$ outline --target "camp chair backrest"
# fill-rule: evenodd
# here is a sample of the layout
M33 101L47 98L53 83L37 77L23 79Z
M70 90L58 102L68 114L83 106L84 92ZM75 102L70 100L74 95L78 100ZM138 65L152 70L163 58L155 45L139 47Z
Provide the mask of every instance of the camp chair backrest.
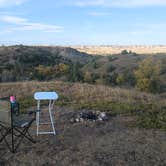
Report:
M8 100L0 100L0 122L8 125L11 125L11 122L14 122L16 116L19 116L19 103L15 102L16 103L10 103L10 101Z
M0 101L0 122L6 124L11 125L11 105L9 101L1 100Z
M19 103L17 102L13 103L11 103L11 109L13 117L14 119L15 116L19 116L20 112L19 111Z

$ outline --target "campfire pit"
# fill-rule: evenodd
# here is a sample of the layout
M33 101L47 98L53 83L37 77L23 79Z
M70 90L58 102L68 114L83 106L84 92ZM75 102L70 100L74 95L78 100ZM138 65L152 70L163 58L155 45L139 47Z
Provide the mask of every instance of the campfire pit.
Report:
M70 122L74 123L88 121L95 121L93 122L98 121L106 121L108 120L108 116L105 112L93 111L81 111L81 112L74 114L70 121Z

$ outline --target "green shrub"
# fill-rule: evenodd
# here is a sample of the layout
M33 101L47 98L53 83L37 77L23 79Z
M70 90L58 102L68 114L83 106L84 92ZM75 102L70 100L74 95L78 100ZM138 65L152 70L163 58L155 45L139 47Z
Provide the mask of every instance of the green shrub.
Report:
M107 67L107 72L110 73L108 72L112 72L117 68L111 64L110 63Z
M138 125L145 128L157 128L166 130L166 107L164 108L160 111L154 112L149 112L147 111L142 114L139 115L139 118Z

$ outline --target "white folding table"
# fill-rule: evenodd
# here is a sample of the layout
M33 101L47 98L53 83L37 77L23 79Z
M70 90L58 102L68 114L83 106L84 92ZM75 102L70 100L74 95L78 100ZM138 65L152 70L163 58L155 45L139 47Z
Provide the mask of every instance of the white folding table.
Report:
M54 119L52 114L52 110L56 99L57 101L58 97L58 94L55 92L36 92L34 95L34 99L37 100L37 105L36 120L37 131L37 135L42 134L54 134L54 135L56 134L54 124L54 120L52 119ZM39 125L42 125L42 123L40 123L40 111L41 113L40 106L40 101L43 100L48 100L49 102L48 109L50 121L49 125L50 123L52 127L52 131L39 131Z

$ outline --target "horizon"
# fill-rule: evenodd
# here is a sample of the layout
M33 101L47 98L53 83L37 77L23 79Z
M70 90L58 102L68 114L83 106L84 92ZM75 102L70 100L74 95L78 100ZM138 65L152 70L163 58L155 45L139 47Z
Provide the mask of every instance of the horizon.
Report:
M166 47L166 44L148 44L150 45L146 44L148 45L144 44L130 44L132 45L126 44L88 44L90 45L86 44L72 44L74 45L70 44L28 44L17 43L13 44L0 44L0 47L6 46L4 47L17 46L39 46L43 47L41 46L46 47L59 47L57 46L62 47Z
M166 33L165 28L166 30L166 0L159 1L157 0L133 0L132 2L128 0L86 0L82 1L78 0L73 0L57 2L50 0L46 2L27 0L0 0L0 45L17 45L21 44L26 45L35 45L82 46L137 46L165 46L166 42L165 37Z
M104 55L104 56L112 54L119 54L123 51L126 50L133 53L142 54L155 54L166 53L166 45L49 45L47 44L43 45L39 44L31 45L24 45L21 44L17 45L0 45L1 48L6 47L21 47L21 46L38 48L58 48L56 47L63 48L71 48L76 50L80 52L82 52L93 55Z

